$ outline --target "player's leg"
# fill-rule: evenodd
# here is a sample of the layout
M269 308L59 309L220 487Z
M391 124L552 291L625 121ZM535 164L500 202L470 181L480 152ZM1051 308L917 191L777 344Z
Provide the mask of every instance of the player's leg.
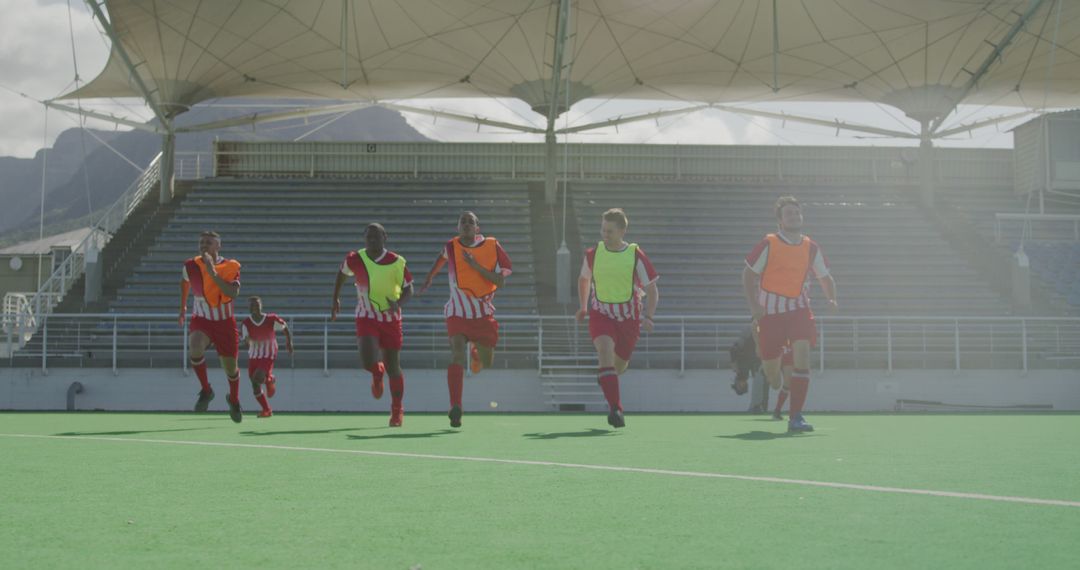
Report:
M194 408L195 412L205 412L210 402L214 397L214 393L208 381L208 373L205 358L205 353L210 344L210 338L206 333L200 330L192 330L188 335L189 358L192 368L200 384L200 388Z
M598 373L598 383L609 406L608 423L613 427L620 428L625 426L620 396L618 372L615 366L616 362L615 348L616 344L615 339L608 334L602 334L593 338L593 343L598 355L599 366Z
M379 359L379 339L381 334L380 323L373 319L365 318L357 318L355 322L356 326L357 345L361 360L361 367L372 375L370 387L372 396L376 399L380 399L383 392L383 379L385 371L385 366Z
M499 328L498 322L491 316L479 319L473 319L469 321L469 332L468 336L470 341L470 368L473 374L479 373L482 369L491 367L494 362L495 348L498 342Z
M788 347L784 352L781 361L782 387L779 391L776 405L772 418L778 420L783 420L782 409L789 396L790 381L793 371L794 362L792 350Z
M400 427L403 422L403 400L405 385L404 375L400 363L400 354L403 344L403 333L401 321L387 323L383 323L383 333L380 337L380 344L387 373L389 377L389 384L391 396L391 417L389 423L390 427Z
M447 371L447 382L451 409L448 414L451 427L461 427L463 384L468 340L464 332L459 332L461 323L456 321L452 326L453 317L447 321L450 334L449 341L451 352L451 361ZM464 319L456 319L460 321Z
M267 371L264 367L257 367L252 374L249 374L255 398L260 405L261 411L257 417L271 417L272 411L267 400L267 396L264 390L264 386L270 377Z
M782 382L781 363L781 357L776 357L768 360L762 360L762 370L770 387L773 389L779 390L783 388Z
M790 400L789 431L812 431L813 427L805 422L802 415L802 411L807 397L810 379L809 367L810 339L799 339L792 342L794 364L789 382L790 386Z
M218 321L214 323L211 339L218 353L223 369L226 373L229 387L229 396L225 399L229 407L231 420L239 424L242 420L242 412L239 399L239 387L240 375L237 363L239 348L239 335L235 321Z

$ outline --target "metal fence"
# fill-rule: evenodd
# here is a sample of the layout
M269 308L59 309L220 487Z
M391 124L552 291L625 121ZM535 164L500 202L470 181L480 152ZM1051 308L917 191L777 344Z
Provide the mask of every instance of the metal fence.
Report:
M573 180L646 180L789 184L917 184L920 178L915 149L894 147L816 147L790 146L571 144L558 146L560 176ZM345 177L407 179L505 179L538 180L544 179L545 148L542 143L373 143L351 142L248 142L216 141L213 148L214 176L235 177ZM941 184L968 186L997 185L1012 180L1011 151L994 149L935 149L934 178Z
M823 316L818 318L819 340L811 358L819 371L832 368L893 369L983 369L1080 368L1080 318L948 317L857 317ZM20 350L12 329L5 330L7 346L16 350L7 365L21 367L108 367L116 371L124 367L187 368L186 326L180 325L175 314L50 314L43 317L38 334ZM658 316L655 330L641 336L634 358L635 367L686 370L728 368L728 350L748 320L741 316ZM502 315L495 368L543 368L543 361L577 354L589 356L593 350L586 327L567 317ZM332 321L325 315L284 316L294 336L296 353L279 353L279 366L314 369L355 368L358 361L352 317ZM404 324L406 343L402 356L403 365L414 368L443 368L448 362L449 354L442 315L407 315Z

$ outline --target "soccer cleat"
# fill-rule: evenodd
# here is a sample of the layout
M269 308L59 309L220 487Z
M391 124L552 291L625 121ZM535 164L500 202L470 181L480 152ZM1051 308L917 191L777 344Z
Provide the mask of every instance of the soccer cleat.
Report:
M213 391L209 390L210 391L200 391L198 394L198 398L193 410L196 412L206 412L208 408L209 403L214 399L215 395Z
M389 427L401 427L403 423L403 409L396 409L392 411L391 416L389 422Z
M784 419L780 411L774 411L771 417L774 420L782 420Z
M385 373L385 367L384 363L380 362L377 365L378 372L377 376L373 374L371 385L371 393L374 399L381 399L384 391L384 385L383 380Z
M474 374L478 374L483 368L483 364L480 357L478 349L475 343L470 343L470 371Z
M807 423L801 414L791 415L788 424L788 432L810 432L814 431L813 426Z
M274 376L270 376L266 383L266 394L268 398L273 398L276 392L276 380Z
M615 428L620 428L625 427L625 422L623 413L621 410L615 409L610 412L607 419L609 425Z
M273 413L271 409L261 410L257 417L260 418L267 418L272 417Z
M454 428L459 428L462 424L461 420L462 416L462 410L460 406L453 406L450 410L448 414L450 421L450 426Z
M234 401L231 397L227 396L226 400L229 406L229 410L230 418L236 423L241 423L243 416L240 404L238 400Z

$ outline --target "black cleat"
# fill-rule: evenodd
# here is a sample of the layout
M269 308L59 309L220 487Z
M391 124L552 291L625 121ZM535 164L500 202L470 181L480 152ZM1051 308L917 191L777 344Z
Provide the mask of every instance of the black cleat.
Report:
M617 409L610 412L608 416L607 420L610 425L615 428L620 428L625 427L625 422L624 417L622 411Z
M209 390L210 391L200 391L198 394L198 398L195 404L194 409L195 412L206 412L208 408L209 403L214 399L215 395L213 391Z
M448 414L450 421L450 426L454 428L460 428L462 424L461 422L462 414L462 410L460 406L453 406L450 410Z
M236 423L242 422L243 416L240 404L238 400L234 401L229 397L227 395L226 400L229 406L229 410L230 418Z
M774 420L783 420L784 418L781 413L782 412L776 411L774 411L771 417Z

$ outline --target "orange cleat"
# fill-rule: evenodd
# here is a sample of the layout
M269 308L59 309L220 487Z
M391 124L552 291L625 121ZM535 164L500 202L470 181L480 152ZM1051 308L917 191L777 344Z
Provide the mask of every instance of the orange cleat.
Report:
M259 418L265 418L272 417L273 413L272 410L268 409L260 412L258 415Z
M389 427L402 427L403 421L403 409L393 409L391 415L389 422Z
M276 380L274 376L270 376L266 383L266 394L268 398L273 398L276 392Z

